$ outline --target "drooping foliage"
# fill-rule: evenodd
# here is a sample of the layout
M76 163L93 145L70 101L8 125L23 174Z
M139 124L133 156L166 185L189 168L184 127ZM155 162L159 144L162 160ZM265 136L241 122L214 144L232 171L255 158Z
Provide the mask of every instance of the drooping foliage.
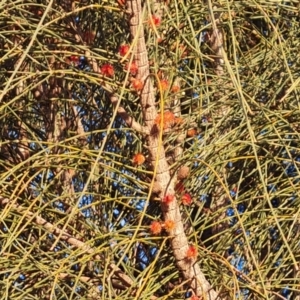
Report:
M139 124L144 125L144 117L139 95L143 82L138 82L133 50L138 42L130 33L129 15L124 1L107 1L7 0L0 4L0 110L1 139L0 166L0 235L0 294L9 299L123 299L182 299L193 294L178 268L170 244L169 229L174 225L163 220L157 184L153 181L155 170L150 162L146 134L125 122L124 115L116 112L119 106ZM299 3L291 1L158 1L143 1L143 23L139 26L145 33L150 72L157 103L157 126L165 125L166 133L160 137L166 152L171 174L183 167L188 167L187 175L176 181L176 194L186 234L191 245L189 255L195 256L206 278L223 299L296 299L299 282L299 163L300 159L299 130ZM214 22L222 39L222 57L217 56L212 39ZM117 102L112 102L111 93L117 96ZM179 148L183 149L179 157L174 154ZM215 72L220 66L223 73Z

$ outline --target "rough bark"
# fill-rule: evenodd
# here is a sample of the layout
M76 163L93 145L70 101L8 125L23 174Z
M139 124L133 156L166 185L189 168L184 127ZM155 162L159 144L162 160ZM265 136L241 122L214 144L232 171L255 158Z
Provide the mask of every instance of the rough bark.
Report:
M154 121L157 115L157 109L155 101L154 89L150 77L148 57L143 29L143 22L141 0L132 0L127 2L130 19L130 29L133 41L136 41L135 54L135 61L137 61L139 70L137 76L144 83L144 87L140 94L140 100L143 114L143 118L146 125L150 132L147 140L147 144L153 169L154 169L155 181L160 182L161 190L159 194L164 220L171 220L175 223L175 227L170 233L170 241L174 256L178 267L185 279L189 281L191 287L197 295L206 299L220 299L217 292L214 290L206 279L197 262L196 259L187 259L186 255L189 245L187 237L185 233L180 211L179 206L176 199L169 204L164 203L163 199L165 195L175 195L174 186L175 177L171 177L169 166L167 162L165 150L161 140L162 134L158 131Z

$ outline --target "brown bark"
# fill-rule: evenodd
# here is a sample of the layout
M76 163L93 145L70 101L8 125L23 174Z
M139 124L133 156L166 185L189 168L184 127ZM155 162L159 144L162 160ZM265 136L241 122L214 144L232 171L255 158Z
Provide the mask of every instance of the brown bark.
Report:
M132 36L132 40L136 41L135 54L135 61L137 61L139 70L137 76L144 83L144 87L140 94L140 100L143 114L143 118L146 125L150 132L147 140L147 144L153 169L154 169L155 181L159 183L161 187L161 191L159 194L162 209L165 220L171 220L175 223L175 227L170 233L170 242L178 268L182 273L185 279L189 281L191 287L197 295L206 299L220 299L217 292L213 290L211 286L205 277L195 259L187 259L186 255L189 245L187 237L185 233L178 204L176 199L169 204L163 203L163 198L167 195L175 195L174 187L175 179L171 177L169 166L167 162L165 150L161 140L162 134L159 133L154 121L157 115L157 110L155 100L154 89L150 77L148 55L144 37L141 0L132 0L127 2L130 19L130 29Z

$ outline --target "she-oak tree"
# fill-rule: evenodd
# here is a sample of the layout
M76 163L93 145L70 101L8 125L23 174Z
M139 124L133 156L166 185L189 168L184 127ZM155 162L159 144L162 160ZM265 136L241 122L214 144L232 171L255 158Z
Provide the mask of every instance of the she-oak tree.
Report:
M291 2L281 4L267 1L143 1L139 0L111 1L39 1L13 0L0 4L1 82L1 175L0 179L1 229L0 287L3 297L14 299L142 299L289 299L298 297L299 275L298 215L299 199L299 128L297 121L299 114L299 67L298 52L299 5Z

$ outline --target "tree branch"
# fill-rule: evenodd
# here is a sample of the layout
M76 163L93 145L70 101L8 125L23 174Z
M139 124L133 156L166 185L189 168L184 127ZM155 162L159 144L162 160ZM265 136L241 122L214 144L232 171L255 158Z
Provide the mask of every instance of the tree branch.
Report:
M143 134L149 135L151 133L150 132L147 127L145 127L140 124L136 121L135 121L133 117L129 115L126 111L120 104L119 98L113 91L110 87L105 86L105 90L110 94L110 100L115 109L117 109L118 114L128 126L134 130ZM100 73L100 70L97 61L91 57L90 51L86 51L85 54L92 68L95 73Z
M212 21L212 33L210 37L210 45L213 52L215 56L214 60L216 65L215 70L217 75L220 76L224 75L224 71L223 66L224 62L223 51L223 35L220 29L218 29L218 25L220 21L219 19L219 15L214 14L211 0L208 0L208 5L210 13L211 23Z
M118 114L128 126L134 130L143 134L149 135L150 133L150 132L147 127L145 127L140 124L134 120L134 118L129 115L123 107L119 105L119 98L114 94L113 93L110 97L111 102L116 110Z
M29 211L25 208L15 203L11 203L12 201L7 198L0 196L0 204L3 206L10 204L11 207L21 214L26 213L26 218L33 221L36 224L42 226L46 230L51 233L60 238L60 240L65 241L79 249L81 249L85 252L89 254L93 254L96 260L101 260L105 259L98 254L97 255L96 250L75 238L71 235L65 232L49 222L43 218ZM133 282L130 277L123 273L121 269L114 264L109 264L109 268L113 273L124 285L124 286L129 287L133 285Z
M134 48L135 60L138 65L138 71L137 78L144 82L144 87L140 95L140 99L143 112L144 121L149 130L153 134L149 134L147 142L151 161L154 169L155 179L161 186L161 192L159 193L164 219L173 221L175 225L174 229L170 233L170 240L176 262L179 269L183 275L190 283L191 287L198 296L211 300L220 299L217 292L213 290L209 283L206 279L198 264L195 259L186 259L186 254L189 247L188 240L184 230L179 206L175 198L168 206L163 201L164 196L170 194L175 195L174 187L175 183L171 176L168 163L166 159L165 150L161 139L162 133L158 134L154 121L157 115L157 109L155 105L155 98L153 85L150 79L149 63L144 34L142 12L141 0L129 0L127 2L129 15L131 16L130 21L130 29L133 41L138 41ZM163 112L163 102L161 108Z

